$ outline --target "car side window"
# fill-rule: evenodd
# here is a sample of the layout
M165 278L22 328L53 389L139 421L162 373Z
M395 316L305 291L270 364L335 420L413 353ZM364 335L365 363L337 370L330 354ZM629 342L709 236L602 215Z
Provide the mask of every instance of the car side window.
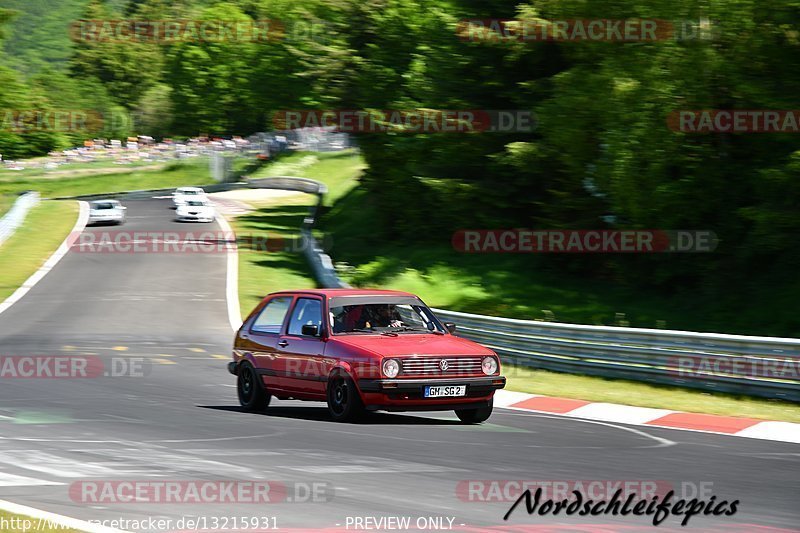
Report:
M281 332L281 328L292 300L290 295L285 297L277 297L269 301L254 321L250 329L254 332L261 333L277 334Z
M322 326L322 303L319 299L299 298L290 319L288 330L288 335L302 335L302 329L303 325L316 325L320 330Z

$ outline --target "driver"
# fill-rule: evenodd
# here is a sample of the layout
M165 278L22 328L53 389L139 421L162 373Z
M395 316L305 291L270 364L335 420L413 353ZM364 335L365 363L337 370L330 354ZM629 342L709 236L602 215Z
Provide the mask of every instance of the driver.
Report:
M397 311L393 305L387 304L381 304L379 305L371 306L372 316L371 320L367 321L366 326L367 328L378 327L389 327L398 328L404 326Z

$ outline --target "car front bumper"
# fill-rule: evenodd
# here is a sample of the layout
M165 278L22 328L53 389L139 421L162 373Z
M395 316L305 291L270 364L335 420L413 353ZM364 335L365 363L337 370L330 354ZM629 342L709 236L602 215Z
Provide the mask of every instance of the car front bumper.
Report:
M125 219L123 215L108 215L94 216L90 215L87 222L88 224L103 223L116 223L121 222Z
M359 379L358 386L362 393L366 407L370 410L429 410L461 408L469 408L474 404L479 407L488 404L496 390L504 388L507 379L503 376L488 376L484 377L446 378L411 379ZM425 388L431 386L451 386L453 385L466 385L466 395L456 397L442 397L426 398L424 394Z
M215 219L213 217L194 215L181 215L176 217L178 221L191 222L211 222Z

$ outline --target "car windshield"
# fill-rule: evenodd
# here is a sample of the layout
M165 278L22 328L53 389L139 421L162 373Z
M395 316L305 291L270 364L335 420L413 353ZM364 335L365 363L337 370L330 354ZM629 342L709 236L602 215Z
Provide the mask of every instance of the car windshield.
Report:
M191 200L187 202L188 207L189 206L202 206L206 205L203 201L197 200Z
M185 190L187 191L183 191L182 194L187 195L197 195L198 193L198 191L192 190Z
M403 303L389 300L384 302L355 303L351 305L336 305L330 307L330 317L333 334L382 333L429 333L440 334L444 333L444 328L428 307L421 303Z
M93 205L93 209L98 210L106 210L113 209L117 206L115 204L106 202L107 203L96 203Z

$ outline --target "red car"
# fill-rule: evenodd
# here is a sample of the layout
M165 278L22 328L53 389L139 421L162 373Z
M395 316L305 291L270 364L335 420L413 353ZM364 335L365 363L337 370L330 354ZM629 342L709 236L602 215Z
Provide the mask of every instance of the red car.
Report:
M355 420L365 410L407 411L453 410L464 423L481 423L491 415L494 391L505 386L505 378L500 375L500 360L493 351L471 341L454 336L455 324L441 323L417 296L404 292L381 290L322 289L278 292L268 295L246 319L236 335L229 371L236 376L239 401L246 410L264 410L272 398L326 401L332 417L339 421Z

